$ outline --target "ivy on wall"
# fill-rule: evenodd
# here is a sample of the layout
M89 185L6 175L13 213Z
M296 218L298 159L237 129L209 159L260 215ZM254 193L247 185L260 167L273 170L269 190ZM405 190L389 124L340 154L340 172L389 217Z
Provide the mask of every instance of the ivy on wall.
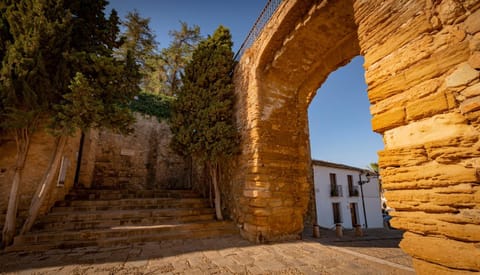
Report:
M138 95L135 98L130 104L130 107L132 111L138 112L145 115L155 116L159 121L170 118L171 112L171 105L174 100L174 97L161 94L154 94L142 92Z

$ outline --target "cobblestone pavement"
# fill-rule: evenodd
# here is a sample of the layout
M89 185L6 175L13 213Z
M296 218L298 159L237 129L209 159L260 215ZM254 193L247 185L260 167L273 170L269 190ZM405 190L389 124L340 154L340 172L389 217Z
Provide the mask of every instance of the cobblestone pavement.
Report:
M0 273L13 274L413 274L410 259L397 248L399 237L377 237L374 231L363 237L351 237L346 233L342 239L338 239L330 232L324 231L319 239L311 238L308 231L304 235L303 240L272 244L254 245L237 236L226 237L215 239L191 240L180 240L139 244L109 248L92 247L63 250L58 249L45 252L29 253L20 252L0 254Z
M401 250L398 246L404 231L383 229L370 229L365 231L363 236L357 237L352 230L345 230L343 237L338 238L333 230L321 230L321 234L319 239L314 239L326 246L333 248L340 248L336 250L350 252L354 255L357 253L376 258L376 260L385 261L407 267L413 268L412 260L410 256ZM311 236L311 230L306 229L305 236Z

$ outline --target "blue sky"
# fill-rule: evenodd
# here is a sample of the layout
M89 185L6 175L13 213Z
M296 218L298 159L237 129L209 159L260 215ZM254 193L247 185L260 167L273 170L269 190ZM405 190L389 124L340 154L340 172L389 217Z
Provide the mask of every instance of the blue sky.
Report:
M347 66L343 67L332 73L318 91L309 108L310 132L312 158L345 164L362 168L366 167L370 162L377 162L377 152L383 148L381 136L372 132L366 86L364 78L363 57L356 57ZM150 26L155 33L161 48L168 46L170 39L168 32L174 29L178 29L182 20L190 25L194 24L199 25L203 36L210 34L221 24L229 28L232 34L234 45L234 51L236 52L263 8L267 0L243 0L239 1L225 0L134 0L110 0L110 8L115 8L123 19L130 10L137 9L142 17L147 17L151 19Z

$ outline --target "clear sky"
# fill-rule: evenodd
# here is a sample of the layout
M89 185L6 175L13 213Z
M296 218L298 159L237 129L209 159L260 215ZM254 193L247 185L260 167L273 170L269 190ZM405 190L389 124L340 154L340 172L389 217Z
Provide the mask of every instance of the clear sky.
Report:
M345 164L358 167L365 168L370 162L377 162L377 151L383 148L381 136L372 132L371 127L368 98L366 92L362 57L356 57L351 63L331 74L327 80L318 91L309 108L310 132L312 158ZM225 0L110 0L109 8L114 8L118 11L121 18L134 9L138 10L142 17L147 17L151 19L150 26L155 33L161 48L167 47L170 41L168 34L170 30L179 29L180 21L185 21L190 25L194 24L199 25L203 36L210 34L221 24L229 28L232 34L235 52L237 51L267 1L263 0L243 0L239 1Z
M367 87L365 82L363 64L364 60L362 56L357 56L347 65L330 74L317 92L309 107L309 122L312 158L350 165L355 167L364 168L373 162L378 162L377 151L384 149L381 136L372 131L367 92Z

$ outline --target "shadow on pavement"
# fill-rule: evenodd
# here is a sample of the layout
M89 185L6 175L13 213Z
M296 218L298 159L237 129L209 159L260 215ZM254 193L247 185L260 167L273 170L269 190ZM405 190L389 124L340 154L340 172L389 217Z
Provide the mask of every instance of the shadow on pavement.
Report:
M140 243L111 247L86 247L67 249L55 249L39 252L0 252L0 274L7 272L18 272L24 270L63 266L76 265L103 264L112 263L137 262L141 263L150 259L171 257L200 251L208 253L208 251L219 251L230 248L239 248L252 246L255 245L243 239L239 236L222 237L206 239L184 240L173 240L157 242Z
M178 256L189 257L189 253L200 252L205 256L227 257L226 253L231 253L232 249L239 248L239 249L257 246L243 239L239 235L207 239L187 240L174 240L158 242L141 243L112 247L88 247L68 249L56 249L40 252L0 252L0 273L6 272L39 271L46 273L56 273L60 267L63 274L83 274L85 268L92 264L103 266L109 266L109 272L118 267L123 271L128 270L133 273L144 272L140 270L145 266L147 261L159 259L168 262ZM312 230L307 227L303 235L303 242L307 243L316 242L326 246L390 247L397 248L403 232L395 230L390 231L368 230L363 237L355 237L353 231L345 231L342 238L335 237L335 232L331 230L321 230L321 238L312 238ZM159 268L168 272L173 266L162 263ZM301 241L286 242L293 243Z
M343 230L343 236L339 237L336 234L335 230L330 229L320 228L320 238L313 238L313 228L310 226L306 226L303 235L304 239L311 239L316 240L321 243L327 245L339 246L372 247L398 248L403 235L404 231L393 229L363 229L362 232L363 232L362 236L356 236L355 231L353 230Z

